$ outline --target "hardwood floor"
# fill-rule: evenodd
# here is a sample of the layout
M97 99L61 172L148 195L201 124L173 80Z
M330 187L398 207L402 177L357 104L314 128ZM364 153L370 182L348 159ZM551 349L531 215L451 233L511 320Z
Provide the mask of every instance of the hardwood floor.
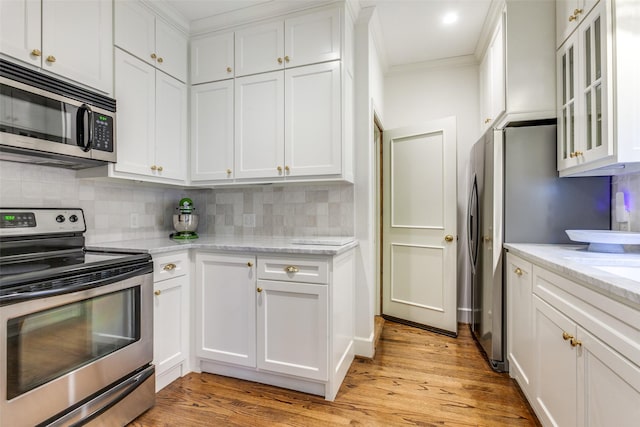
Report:
M328 402L320 397L249 382L208 374L189 374L173 383L158 393L156 406L131 423L130 427L165 426L392 426L408 425L419 426L540 426L514 382L505 374L496 373L491 370L471 336L468 325L459 325L459 338L452 338L388 321L384 324L374 359L356 358L334 402Z

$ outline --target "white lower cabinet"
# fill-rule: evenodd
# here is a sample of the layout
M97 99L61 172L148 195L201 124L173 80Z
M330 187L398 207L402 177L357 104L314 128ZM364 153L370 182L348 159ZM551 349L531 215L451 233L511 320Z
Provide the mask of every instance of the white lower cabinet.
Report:
M187 364L189 351L189 329L190 319L189 315L190 293L189 261L188 252L182 252L158 257L154 257L154 363L156 367L156 391L160 390L174 380L189 372Z
M353 250L337 256L304 256L296 255L242 254L232 255L200 251L196 255L196 355L202 371L240 378L321 395L328 400L334 399L354 356L353 343L354 328L353 317L353 279L354 269Z
M532 398L530 386L532 380L534 359L533 351L534 347L532 332L532 264L511 254L507 255L506 273L507 287L506 291L507 299L507 316L509 327L507 331L507 349L510 375L517 381L527 398Z
M255 255L226 255L214 253L198 252L196 256L196 343L196 357L248 367L256 367L256 325L255 305L256 298Z
M543 426L636 426L640 415L640 310L594 291L582 284L559 275L526 260L509 254L507 261L507 276L509 349L510 375L515 378L525 394ZM527 297L526 290L529 286L531 291ZM522 275L515 272L519 268Z
M536 296L534 296L534 330L533 335L535 344L534 357L535 361L534 396L535 401L532 406L540 409L536 413L544 426L576 426L577 389L576 384L576 352L570 340L576 336L576 324Z

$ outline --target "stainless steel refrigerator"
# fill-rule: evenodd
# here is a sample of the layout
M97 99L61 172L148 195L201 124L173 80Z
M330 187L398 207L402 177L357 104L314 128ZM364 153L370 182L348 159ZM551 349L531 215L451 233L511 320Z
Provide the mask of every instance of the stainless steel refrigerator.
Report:
M468 208L468 242L471 267L472 333L484 350L494 370L507 371L505 288L503 266L503 242L516 243L571 243L564 229L610 229L611 182L609 177L559 178L556 168L556 121L539 121L508 127L503 130L490 130L473 146L471 154L471 178Z

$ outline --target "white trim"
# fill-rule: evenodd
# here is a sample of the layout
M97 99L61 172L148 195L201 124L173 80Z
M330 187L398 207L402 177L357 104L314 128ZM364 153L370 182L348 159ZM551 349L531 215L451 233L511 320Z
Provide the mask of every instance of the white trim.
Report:
M414 73L417 71L439 68L448 68L468 66L477 66L479 62L474 55L465 55L463 56L453 57L406 64L392 66L386 71L385 76L388 76L407 73Z
M374 336L373 332L370 337L366 338L362 337L354 337L354 349L355 355L360 357L373 358L375 353L374 342Z

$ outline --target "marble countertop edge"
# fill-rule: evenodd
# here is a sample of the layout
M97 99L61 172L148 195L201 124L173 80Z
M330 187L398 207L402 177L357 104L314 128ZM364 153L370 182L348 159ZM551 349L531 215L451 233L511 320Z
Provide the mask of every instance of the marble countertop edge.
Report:
M87 249L97 251L113 251L129 253L137 253L144 252L153 255L165 254L190 249L219 251L265 253L274 253L336 256L358 246L358 240L352 237L317 237L319 244L313 244L314 237L304 238L304 243L295 243L303 240L299 238L261 237L252 238L248 237L216 236L202 236L196 240L178 241L167 238L157 238L86 244ZM336 244L329 244L334 240Z
M629 253L619 254L588 252L585 245L522 244L507 243L503 246L513 254L529 260L556 273L560 274L591 289L628 305L640 308L640 282L598 269L594 266L640 266L640 253Z

